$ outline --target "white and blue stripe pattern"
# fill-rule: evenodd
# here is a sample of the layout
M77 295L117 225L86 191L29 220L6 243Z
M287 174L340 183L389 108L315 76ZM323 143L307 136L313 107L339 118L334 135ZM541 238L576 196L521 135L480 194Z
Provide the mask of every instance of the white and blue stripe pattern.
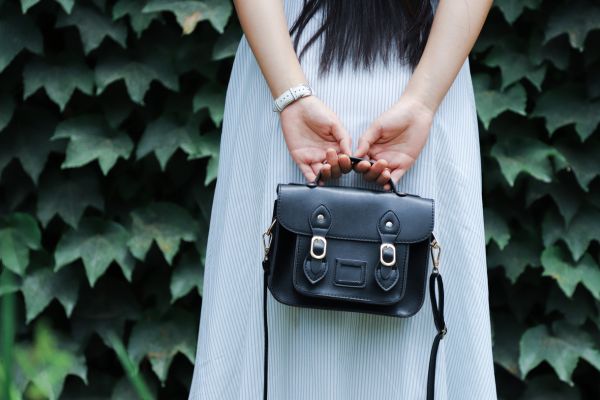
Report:
M227 91L220 149L220 159L207 248L203 298L196 359L189 400L217 400L260 399L262 395L263 353L262 299L262 233L270 222L277 183L304 182L304 177L289 155L282 133L278 114L272 111L272 97L244 35L237 51ZM488 400L496 398L491 342L482 205L479 139L473 89L468 58L436 113L429 139L418 160L399 182L400 190L436 199L436 218L434 232L443 249L441 270L445 291L445 318L449 332L441 342L437 360L436 399L465 400ZM269 293L268 302L269 334L269 398L277 400L416 400L425 398L429 354L435 331L428 292L423 307L415 316L405 319L365 314L290 307L279 303ZM317 96L336 112L352 137L354 150L360 135L374 119L400 98L410 76L408 68L395 63L385 68L382 64L372 72L354 71L349 67L324 77L317 76L319 46L313 46L302 59L302 67ZM379 188L374 182L364 182L358 174L352 173L340 177L339 185ZM289 26L302 7L303 0L283 0ZM318 28L318 15L310 23L301 43Z

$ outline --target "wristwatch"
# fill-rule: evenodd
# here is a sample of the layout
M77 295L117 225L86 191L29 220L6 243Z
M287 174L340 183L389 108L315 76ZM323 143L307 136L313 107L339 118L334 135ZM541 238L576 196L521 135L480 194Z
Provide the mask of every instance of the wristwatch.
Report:
M307 84L301 84L291 88L287 90L282 94L274 100L274 104L273 109L274 112L280 112L288 105L298 99L302 97L306 97L315 94L311 87Z

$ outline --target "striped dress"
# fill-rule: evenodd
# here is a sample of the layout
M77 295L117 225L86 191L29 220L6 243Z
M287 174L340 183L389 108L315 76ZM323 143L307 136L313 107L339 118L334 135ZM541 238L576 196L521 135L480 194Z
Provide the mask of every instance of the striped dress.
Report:
M204 289L194 370L188 400L262 399L263 365L262 286L262 234L270 222L277 183L305 182L303 175L288 153L278 114L272 111L272 96L244 34L238 46L226 94L218 173L211 216L205 265ZM480 154L477 119L469 62L467 58L435 115L429 138L417 161L398 183L398 190L436 199L435 235L443 249L440 269L444 280L447 334L439 346L436 375L436 399L467 400L496 400L489 309L482 203ZM269 399L294 400L425 399L429 352L436 332L428 292L421 311L407 319L367 314L291 307L278 302L268 293L269 348ZM399 63L381 64L371 72L355 71L348 65L342 70L320 78L317 73L321 42L307 50L301 61L302 68L317 96L337 114L351 136L354 151L361 134L374 119L398 100L410 77L409 69ZM332 184L381 189L375 182L365 182L359 174L351 172ZM289 27L302 8L303 0L283 0ZM318 14L311 20L300 41L300 48L321 23Z

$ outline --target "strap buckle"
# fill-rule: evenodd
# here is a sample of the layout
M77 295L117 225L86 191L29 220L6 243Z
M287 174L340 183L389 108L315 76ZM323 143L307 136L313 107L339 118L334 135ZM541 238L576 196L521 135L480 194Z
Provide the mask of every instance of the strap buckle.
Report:
M382 265L390 267L395 265L396 263L396 254L395 247L393 244L389 243L382 243L380 246L380 261ZM384 258L384 250L386 249L391 249L392 251L392 260L387 262Z
M325 237L317 235L313 235L311 239L310 246L310 255L315 259L322 259L325 257L326 253L327 245L327 241ZM315 242L317 241L321 241L322 243L322 253L320 254L316 254L315 251Z

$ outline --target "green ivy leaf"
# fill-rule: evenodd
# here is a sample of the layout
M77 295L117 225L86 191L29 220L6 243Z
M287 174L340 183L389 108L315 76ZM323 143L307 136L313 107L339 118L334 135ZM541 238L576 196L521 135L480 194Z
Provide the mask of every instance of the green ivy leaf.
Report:
M243 32L238 25L230 24L223 34L218 38L214 45L212 53L212 60L216 61L221 60L232 57L234 57L237 51Z
M547 68L545 64L540 65L533 62L527 50L522 48L522 44L519 39L513 37L509 37L495 45L493 47L486 57L482 62L491 67L499 67L501 71L502 77L501 91L504 91L507 87L524 78L528 79L538 90L541 90L541 84L545 77Z
M40 393L51 400L58 399L62 391L65 379L68 375L78 376L87 384L87 367L84 355L76 344L67 341L51 330L46 324L38 323L34 331L34 341L32 345L19 344L15 350L15 358L27 381L33 383Z
M574 259L577 260L585 253L591 241L595 240L600 241L598 228L600 227L600 210L591 206L583 206L566 227L564 235L564 239L571 252Z
M15 108L15 103L12 97L5 94L0 94L0 134L2 134L2 130L8 125L12 118Z
M14 158L18 159L23 168L36 185L48 157L51 152L62 152L64 147L62 144L53 142L50 140L52 132L56 123L55 117L45 110L31 107L23 106L18 109L12 122L5 132L0 135L0 173L4 169L9 162ZM30 117L35 114L35 118Z
M77 272L74 268L65 268L55 273L52 267L44 265L27 274L23 280L21 290L24 297L26 309L26 322L29 323L46 308L49 303L55 298L61 303L68 317L70 316L77 301L79 291L80 281Z
M180 310L176 310L164 319L148 319L138 322L133 328L128 346L128 352L136 365L145 357L149 360L153 370L164 385L173 357L180 352L192 363L194 363L197 334L196 323L192 315Z
M191 290L195 288L201 297L203 293L204 266L198 254L194 252L188 251L182 255L180 260L172 275L170 284L171 302L172 303L188 294Z
M67 14L70 14L72 9L74 5L74 0L54 0L58 3L59 3ZM33 6L40 2L40 0L21 0L21 5L22 13L24 14Z
M562 34L567 34L571 46L583 52L585 39L590 31L600 29L600 7L595 3L585 0L579 0L574 2L564 3L555 8L550 16L545 33L544 43Z
M515 237L509 242L507 246L502 249L496 246L490 246L487 259L488 265L490 267L503 266L506 275L512 284L515 284L520 275L524 272L527 266L536 267L540 265L539 260L539 256L541 249L539 245L531 238L520 234Z
M553 286L550 291L547 297L548 299L546 305L546 314L555 311L560 312L567 321L573 325L580 326L585 323L588 318L593 319L597 314L590 297L586 294L584 297L584 291L580 290L576 290L571 298L567 297L557 286Z
M157 158L163 171L165 170L168 161L177 149L181 148L185 152L189 154L193 151L195 144L200 136L197 128L190 123L184 124L179 124L175 118L163 115L158 119L149 123L137 146L136 155L138 160L153 152Z
M135 263L128 251L126 244L130 237L129 232L122 226L116 222L103 220L97 217L85 217L81 221L78 228L67 231L61 238L57 245L55 253L55 271L59 270L64 266L81 258L85 268L89 283L93 287L99 277L103 275L113 261L119 264L125 277L130 281Z
M541 0L498 0L493 4L500 9L509 24L513 24L523 12L527 8L533 10L537 10L540 6Z
M104 212L104 199L101 194L97 177L85 168L84 170L76 170L71 174L64 176L53 170L42 180L39 188L37 210L37 217L45 228L49 222L55 215L59 215L67 224L76 229L86 207L93 207Z
M66 158L60 168L76 168L97 160L105 176L109 172L120 157L127 159L133 149L133 142L126 133L111 128L103 117L96 115L81 115L61 122L57 127L51 139L69 139Z
M499 91L491 88L489 76L482 74L477 74L472 77L472 81L475 89L475 95L477 111L480 118L485 128L488 129L491 121L500 114L506 111L511 111L520 115L526 115L525 110L527 96L522 85L518 83L513 85L504 91Z
M207 107L212 120L216 126L220 126L223 119L224 111L226 89L213 82L210 82L202 87L196 94L193 99L193 111L196 112L203 108Z
M534 376L527 380L527 385L523 394L518 400L563 400L567 399L572 400L581 400L581 393L578 387L574 386L570 386L556 379L556 376L547 374L549 375Z
M492 317L493 349L494 362L501 366L514 376L521 379L521 375L518 362L519 354L518 344L520 336L524 330L523 326L512 316L508 314L498 313Z
M554 333L550 333L546 325L537 325L527 330L520 339L520 347L519 367L524 376L543 361L547 361L552 367L560 379L570 385L574 384L570 378L580 358L590 362L596 369L600 369L600 352L595 348L594 341L588 333L564 322L558 320L554 325Z
M26 65L23 72L24 82L24 99L30 96L40 88L44 88L49 98L58 105L62 112L76 89L88 95L92 95L93 91L94 81L93 73L85 64L82 60L71 57L64 57L56 63L49 63L43 60L36 60Z
M529 182L527 189L526 206L529 208L534 201L547 195L551 196L558 208L566 223L570 222L576 214L582 203L583 197L581 194L581 190L573 180L558 179L550 183L546 183L535 180Z
M112 16L114 21L125 16L129 16L131 26L139 39L143 32L149 27L153 20L160 19L160 13L149 13L141 12L146 3L146 0L118 0L114 5L112 9Z
M156 12L167 11L173 13L182 29L184 34L189 34L193 32L198 22L205 20L209 20L211 24L219 33L223 33L226 24L232 12L232 7L230 1L212 0L201 1L189 0L150 0L147 5L143 8L142 12Z
M15 212L7 215L0 215L0 260L5 267L19 275L23 275L29 263L30 250L41 250L41 233L36 220L28 214L20 212Z
M7 294L14 293L20 290L22 282L21 276L15 274L6 268L2 268L0 272L0 296L3 296Z
M0 71L1 73L24 48L33 53L41 55L43 51L43 40L39 29L29 17L24 15L19 15L10 13L0 16Z
M218 167L220 143L220 131L212 131L212 132L201 135L188 152L188 159L195 159L207 157L210 157L206 170L206 174L204 184L206 186L216 179L218 172Z
M584 145L576 145L565 140L559 140L555 146L565 158L565 166L568 170L572 170L579 184L584 191L589 191L589 185L594 178L600 174L600 170L598 167L598 154L600 154L600 137L594 136L589 139Z
M513 186L516 178L521 172L527 173L535 178L544 182L550 182L552 179L552 166L549 157L565 159L559 151L535 138L527 136L524 133L512 132L510 133L503 133L498 135L496 144L491 149L490 154L498 161L502 173L510 186Z
M534 109L531 114L532 117L541 117L546 119L546 126L551 136L560 127L571 124L575 124L575 129L582 141L585 141L593 132L600 122L600 101L592 102L586 98L583 90L570 84L566 84L543 92L540 96Z
M484 208L485 233L486 239L486 244L489 244L490 240L494 240L496 242L500 249L503 249L508 243L510 239L510 233L509 228L504 218L503 218L497 213L492 209L488 208Z
M108 85L118 81L123 80L130 98L135 102L142 105L144 104L144 96L149 89L152 81L156 80L162 83L166 87L175 91L179 90L178 78L171 65L163 60L151 58L145 58L140 61L127 58L123 56L112 55L99 61L95 71L96 82L97 86L97 94L102 94Z
M133 255L141 261L144 261L146 254L154 240L171 266L173 258L177 253L179 249L180 241L194 242L198 236L198 228L197 223L188 212L187 210L173 203L161 202L154 202L143 208L132 211L130 215L132 221L131 228L132 236L128 243L127 243Z
M541 262L544 270L542 275L551 277L556 281L561 289L568 297L572 297L576 287L580 283L588 289L596 299L600 300L600 267L596 264L591 256L587 253L578 263L573 264L564 250L558 246L554 245L545 249L541 255Z
M76 26L79 31L84 50L86 54L99 47L103 40L107 37L112 39L124 48L126 47L127 29L125 24L121 21L114 22L105 14L95 7L78 3L70 14L60 14L57 19L56 27L60 28L72 26Z

